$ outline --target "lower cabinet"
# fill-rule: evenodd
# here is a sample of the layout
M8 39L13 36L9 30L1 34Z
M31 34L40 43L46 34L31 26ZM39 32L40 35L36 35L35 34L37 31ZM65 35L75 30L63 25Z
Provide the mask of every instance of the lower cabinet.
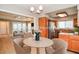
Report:
M79 54L79 36L77 35L72 35L60 34L59 37L59 39L66 41L68 44L68 50L75 51L73 52L78 52Z
M61 40L63 40L67 42L68 44L68 50L71 46L70 45L69 38L71 38L67 35L65 34L59 34L60 41Z
M71 40L71 46L70 50L72 51L79 52L79 41L75 40Z
M67 35L60 34L59 37L60 39L65 41L68 42L69 36Z

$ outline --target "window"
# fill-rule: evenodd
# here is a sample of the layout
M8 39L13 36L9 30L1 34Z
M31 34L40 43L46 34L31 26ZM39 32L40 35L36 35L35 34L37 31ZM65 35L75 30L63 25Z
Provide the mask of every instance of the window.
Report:
M18 21L17 25L17 29L18 31L22 31L22 23L19 23Z
M58 28L61 29L61 28L65 28L65 21L61 21L59 22L58 23Z
M13 31L17 31L17 27L18 29L16 22L13 22L12 25L12 29Z
M22 25L22 29L25 33L27 29L26 25L27 27L26 23L23 23Z
M17 22L13 22L12 24L12 28L13 32L16 31L21 31L26 32L27 28L26 23Z
M73 21L66 21L66 28L70 28L73 29Z
M71 20L69 21L59 21L58 23L58 27L59 29L63 29L68 28L69 29L73 29L73 21Z
M50 30L54 30L55 26L55 23L54 22L50 22L49 24L49 28Z

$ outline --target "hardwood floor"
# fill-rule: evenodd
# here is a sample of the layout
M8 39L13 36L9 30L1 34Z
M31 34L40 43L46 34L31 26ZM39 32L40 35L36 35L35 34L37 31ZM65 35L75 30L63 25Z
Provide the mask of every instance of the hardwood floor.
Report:
M13 43L11 39L5 36L3 39L1 35L0 37L0 53L3 54L14 54L12 53L16 54L15 49ZM67 54L76 54L78 53L70 52L72 51L67 51L66 55ZM6 38L5 39L5 37L6 37Z
M0 36L0 54L11 54L16 53L15 50L14 45L11 39L5 35L6 36Z

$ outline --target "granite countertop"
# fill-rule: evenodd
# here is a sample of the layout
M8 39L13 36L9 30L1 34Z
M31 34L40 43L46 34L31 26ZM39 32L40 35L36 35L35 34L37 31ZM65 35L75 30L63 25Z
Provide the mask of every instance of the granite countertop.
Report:
M71 33L66 33L60 32L59 34L71 35L74 35L79 36L79 34Z
M74 33L58 33L61 34L72 35L74 35Z

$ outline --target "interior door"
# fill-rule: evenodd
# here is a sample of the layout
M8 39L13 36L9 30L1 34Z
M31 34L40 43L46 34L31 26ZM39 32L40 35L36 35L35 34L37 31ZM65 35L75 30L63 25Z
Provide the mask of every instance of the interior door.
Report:
M0 21L0 34L8 34L9 32L9 22L7 21Z

